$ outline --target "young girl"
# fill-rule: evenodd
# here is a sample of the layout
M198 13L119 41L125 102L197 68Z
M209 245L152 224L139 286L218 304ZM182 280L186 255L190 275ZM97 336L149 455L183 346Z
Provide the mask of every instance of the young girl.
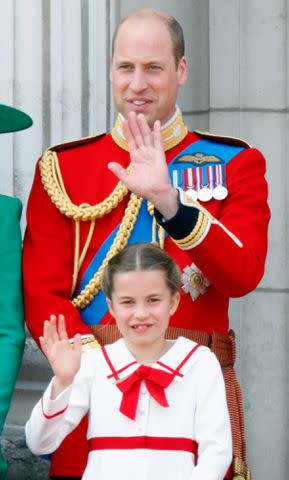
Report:
M232 460L232 448L231 431L226 402L223 378L217 359L210 350L182 337L174 341L165 340L165 335L170 317L177 308L179 301L180 273L174 261L161 249L151 244L135 244L124 249L111 260L104 273L103 288L111 312L123 337L113 344L81 354L81 335L75 335L73 348L67 337L63 315L59 316L58 329L54 315L44 326L44 333L40 340L43 351L47 357L55 375L42 398L34 408L26 427L26 437L29 448L37 455L50 453L57 449L61 442L78 424L84 415L88 413L89 423L87 434L90 452L83 479L117 480L222 480Z

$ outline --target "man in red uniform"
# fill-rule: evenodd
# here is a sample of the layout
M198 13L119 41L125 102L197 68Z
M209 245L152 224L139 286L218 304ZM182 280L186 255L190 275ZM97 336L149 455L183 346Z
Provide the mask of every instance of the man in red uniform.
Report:
M114 37L111 64L111 80L119 116L111 133L55 147L45 152L37 167L27 211L27 227L24 246L24 278L27 324L35 340L42 334L43 322L52 314L65 314L69 336L78 332L83 335L83 348L93 348L96 342L92 332L101 342L112 341L117 335L101 289L101 274L108 260L128 243L140 241L156 241L176 260L183 272L183 293L179 309L172 319L170 334L172 338L182 334L210 346L221 362L225 379L232 424L234 448L234 465L228 475L248 479L250 474L246 466L242 416L238 401L240 394L232 366L235 358L233 334L229 332L228 312L229 298L242 296L253 290L262 278L267 248L267 229L269 218L264 159L260 152L241 140L188 131L176 103L178 91L187 79L187 65L181 28L174 18L160 12L146 9L133 13L121 22ZM86 445L77 428L52 457L51 477L56 478L80 478L85 462ZM85 429L85 420L80 428Z

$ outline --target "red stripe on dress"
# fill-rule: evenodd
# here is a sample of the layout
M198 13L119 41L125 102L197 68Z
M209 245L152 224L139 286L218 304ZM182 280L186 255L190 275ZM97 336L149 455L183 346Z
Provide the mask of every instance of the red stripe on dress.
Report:
M41 399L41 405L43 416L47 419L51 419L56 417L62 414L67 410L67 406L62 410L52 415L49 415L45 414L43 404L43 396Z
M180 372L179 372L183 366L187 361L193 354L201 345L199 344L197 344L186 356L175 370L161 362L158 361L157 363L168 370L172 372L176 376L184 377L183 376Z
M116 374L120 374L121 373L131 366L137 364L137 362L135 361L133 362L132 362L120 369L115 371ZM110 375L108 375L107 378L109 379L113 377L114 375L112 374Z
M104 346L103 347L102 345L101 350L108 365L111 370L112 374L111 376L110 374L110 378L113 377L117 380L119 380L119 378L115 369L108 355Z
M183 375L167 365L162 362L158 361L156 363L161 366L165 368L169 371L173 373L174 373L175 377L176 375L182 377L183 377Z
M178 374L178 373L182 367L195 352L201 345L199 344L197 344L187 355L179 365L176 370L176 374Z
M136 436L137 437L94 437L88 440L89 447L89 451L98 450L116 449L120 450L125 449L142 449L161 450L184 451L192 453L197 457L198 443L190 438L166 437Z

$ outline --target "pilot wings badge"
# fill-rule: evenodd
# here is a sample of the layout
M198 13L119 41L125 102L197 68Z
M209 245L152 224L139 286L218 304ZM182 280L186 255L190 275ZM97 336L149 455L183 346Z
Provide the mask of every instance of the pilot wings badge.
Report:
M177 163L182 163L187 162L193 164L191 165L200 166L205 166L209 164L221 164L223 163L221 159L215 156L205 154L200 152L201 153L196 153L192 155L184 155L178 158Z

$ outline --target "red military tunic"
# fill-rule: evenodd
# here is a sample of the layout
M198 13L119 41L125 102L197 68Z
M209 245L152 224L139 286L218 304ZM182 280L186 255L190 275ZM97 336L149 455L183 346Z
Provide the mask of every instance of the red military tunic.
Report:
M205 293L193 301L189 293L183 293L178 310L171 320L170 325L204 331L210 333L214 331L227 334L229 325L228 316L229 298L243 296L255 288L263 276L267 245L267 228L270 215L267 203L267 185L265 179L265 161L261 153L253 148L245 148L226 164L226 180L228 196L222 201L212 199L202 204L208 212L233 234L234 238L221 226L213 223L203 228L200 220L200 235L195 235L196 221L192 221L192 235L188 235L188 215L182 215L182 206L177 223L179 232L177 238L166 237L165 249L176 261L182 270L193 263L200 269L210 284ZM35 340L42 334L44 321L51 314L63 314L66 319L69 337L76 333L89 334L91 330L82 320L79 312L70 301L74 258L75 232L75 222L60 211L44 189L37 164L35 177L29 200L27 212L27 229L24 241L24 288L27 326ZM129 156L122 141L118 141L116 135L107 134L55 148L67 196L75 206L85 203L95 205L108 197L119 181L106 166L111 161L117 161L126 168L129 164ZM122 201L106 215L96 219L96 226L86 255L79 272L78 283L94 256L110 233L121 222L130 196L126 195ZM55 475L81 475L83 469L77 445L77 454L69 453L69 458L60 458L51 472ZM166 156L168 164L189 145L198 141L200 137L197 133L184 131L182 136L176 137L172 148L167 147ZM89 222L80 222L80 251L84 246L89 229ZM107 313L101 322L113 321ZM182 242L182 228L187 241ZM186 195L181 195L182 201L186 203ZM235 141L224 139L223 143Z

